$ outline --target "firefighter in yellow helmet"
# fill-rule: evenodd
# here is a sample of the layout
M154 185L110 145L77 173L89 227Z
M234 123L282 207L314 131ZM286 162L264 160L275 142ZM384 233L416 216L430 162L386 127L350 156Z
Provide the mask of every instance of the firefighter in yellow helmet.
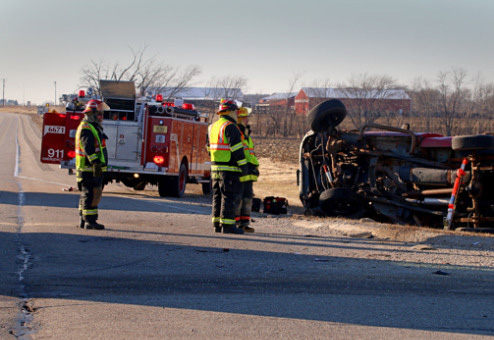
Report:
M84 112L85 116L82 120L77 130L75 143L76 153L76 174L78 186L81 193L79 204L79 213L81 217L80 227L87 229L95 229L100 230L105 228L102 224L97 223L98 215L98 205L101 199L103 182L103 174L106 170L108 156L106 148L106 141L107 137L103 132L101 124L103 117L104 111L110 110L107 104L100 100L92 99L87 103Z
M244 234L243 229L237 228L235 218L235 205L238 194L240 190L240 176L247 173L247 161L245 157L242 136L237 124L237 116L238 106L233 100L222 100L218 111L219 119L208 127L208 141L207 145L211 158L212 197L212 221L216 232L239 234Z
M259 174L258 167L260 166L254 151L254 144L250 135L251 133L250 125L248 124L249 108L241 107L238 112L238 124L239 128L242 133L244 142L244 151L247 161L248 173L240 177L241 186L239 194L237 197L235 213L237 227L238 227L246 232L254 233L254 228L250 227L250 216L252 208L253 194L253 182L257 181Z

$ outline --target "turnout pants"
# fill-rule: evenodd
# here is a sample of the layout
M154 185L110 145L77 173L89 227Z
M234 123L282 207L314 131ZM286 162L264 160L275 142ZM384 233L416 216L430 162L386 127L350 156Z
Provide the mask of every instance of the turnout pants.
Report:
M238 226L248 226L250 223L250 218L252 207L253 195L254 197L253 188L253 183L251 180L246 182L241 182L241 186L236 202L235 206L235 210L236 222Z
M214 226L231 227L235 227L235 208L236 198L240 189L239 172L224 171L222 172L212 172L212 221Z
M82 180L78 182L79 189L81 192L79 203L79 214L81 217L81 219L87 222L95 222L98 218L98 205L101 199L102 195L102 189L103 177L93 177L91 172L82 176Z

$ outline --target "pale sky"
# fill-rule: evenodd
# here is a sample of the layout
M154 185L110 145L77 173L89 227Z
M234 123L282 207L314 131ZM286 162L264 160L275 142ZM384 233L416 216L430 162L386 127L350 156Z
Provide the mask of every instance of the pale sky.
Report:
M299 88L327 80L335 84L362 74L390 76L402 85L411 86L418 77L434 81L439 72L459 68L466 70L471 79L480 74L486 82L494 82L494 0L488 0L206 0L139 0L135 1L123 0L0 0L0 86L5 78L5 98L38 104L55 100L55 83L57 98L63 93L74 93L80 88L81 68L93 60L124 64L131 60L131 48L137 50L147 46L146 55L166 64L183 68L192 65L200 66L202 73L195 81L195 86L204 86L212 77L243 76L249 81L244 93L263 93L286 92L295 75L299 75Z

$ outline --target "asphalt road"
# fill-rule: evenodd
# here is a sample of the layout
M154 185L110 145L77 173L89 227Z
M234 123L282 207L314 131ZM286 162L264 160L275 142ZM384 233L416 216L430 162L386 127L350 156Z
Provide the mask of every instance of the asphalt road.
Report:
M210 200L190 188L183 199L159 198L155 188L135 192L116 184L107 185L100 207L100 222L106 225L105 231L90 231L78 229L78 192L61 190L75 184L75 178L57 167L39 163L40 132L27 116L0 113L0 239L0 339L449 339L486 339L494 336L494 269L492 240L458 244L437 242L431 247L386 239L347 236L326 228L300 227L301 221L308 225L324 224L324 221L305 221L289 216L271 217L260 214L255 216L256 233L249 235L231 235L215 234L210 224Z

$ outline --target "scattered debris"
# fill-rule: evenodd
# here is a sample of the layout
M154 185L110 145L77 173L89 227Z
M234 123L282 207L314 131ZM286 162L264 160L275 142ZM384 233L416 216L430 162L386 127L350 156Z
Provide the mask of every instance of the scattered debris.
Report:
M432 274L439 275L448 275L450 274L439 270L437 271L432 273Z
M417 250L437 250L437 248L435 248L429 245L421 244L419 244L414 246L413 245L412 249Z
M371 232L361 232L363 233L358 233L347 235L354 238L369 238L367 239L373 238L373 236Z

